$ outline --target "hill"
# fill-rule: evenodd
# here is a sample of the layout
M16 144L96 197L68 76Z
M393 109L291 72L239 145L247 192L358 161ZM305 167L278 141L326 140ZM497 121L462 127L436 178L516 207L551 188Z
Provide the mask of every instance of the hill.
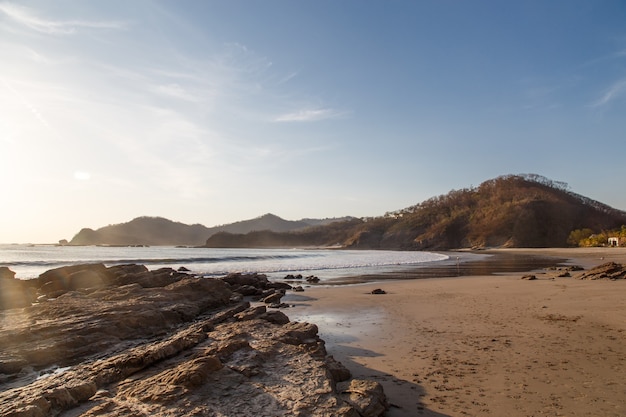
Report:
M366 249L437 250L459 248L512 247L565 247L570 233L577 229L590 229L597 232L618 227L626 223L626 213L568 190L567 184L553 181L535 174L501 176L484 182L479 187L452 191L445 195L435 197L413 206L377 217L338 223L285 233L216 234L207 240L206 247L306 246L340 245L347 248Z
M87 228L82 229L68 244L73 245L145 245L154 246L165 245L198 246L203 245L208 237L220 232L239 233L239 234L265 230L276 232L287 232L306 228L312 225L327 224L346 219L305 219L297 221L289 221L272 214L266 214L257 218L214 227L206 227L199 224L189 225L158 217L139 217L125 223L106 226L95 230Z

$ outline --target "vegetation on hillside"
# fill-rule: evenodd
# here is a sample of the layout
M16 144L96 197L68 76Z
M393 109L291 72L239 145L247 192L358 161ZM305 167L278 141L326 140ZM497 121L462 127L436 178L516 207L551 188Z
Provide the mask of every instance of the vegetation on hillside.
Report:
M126 223L107 226L96 230L83 229L68 243L74 245L173 245L219 247L294 247L298 246L337 247L360 249L437 250L460 248L593 246L606 244L608 237L623 237L626 243L626 213L570 191L566 183L554 181L535 174L501 176L484 182L477 187L451 191L447 194L431 198L413 206L387 213L381 217L288 221L269 213L254 219L211 228L200 225L187 225L158 217L141 217Z
M289 233L266 235L262 240L259 234L218 236L208 239L207 246L216 247L232 246L247 247L262 245L267 242L267 246L305 246L340 245L347 248L364 249L437 250L457 248L510 247L567 247L571 231L578 229L589 229L595 232L617 228L626 223L626 213L572 192L565 183L553 181L535 174L502 176L485 182L476 187L452 191L445 195L434 197L411 207L388 213L380 217L365 218L358 221L340 222L312 230Z
M619 229L603 230L599 232L595 232L589 228L573 230L570 234L567 243L572 246L587 247L596 247L607 246L609 243L609 238L618 238L621 246L626 246L626 225L622 225Z

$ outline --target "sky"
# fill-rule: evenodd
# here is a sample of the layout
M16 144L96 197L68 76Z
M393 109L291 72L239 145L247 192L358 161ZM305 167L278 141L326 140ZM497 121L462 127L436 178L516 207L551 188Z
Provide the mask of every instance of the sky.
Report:
M570 190L622 210L626 209L626 3L622 0L487 1L429 0L176 1L122 0L0 0L0 243L51 243L71 238L82 229L127 222L138 216L159 216L187 224L220 225L272 213L286 219L377 216L502 175L532 173L568 183Z

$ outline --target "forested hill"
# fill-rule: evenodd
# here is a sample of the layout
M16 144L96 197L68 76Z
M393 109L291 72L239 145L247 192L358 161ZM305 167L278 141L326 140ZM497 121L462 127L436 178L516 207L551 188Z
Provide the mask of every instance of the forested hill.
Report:
M337 223L288 233L256 232L249 234L217 233L206 241L207 247L312 246L340 246L348 248L371 249L439 250L459 248L510 247L564 247L571 232L577 229L589 229L597 231L616 228L626 224L626 213L568 190L567 184L553 181L535 174L502 176L485 182L477 187L452 191L445 195L432 198L416 205L378 217Z
M87 228L82 229L68 244L73 245L169 245L202 246L208 238L218 232L245 233L254 231L267 230L277 232L284 232L301 229L315 225L326 224L346 219L348 218L330 219L305 219L297 221L289 221L272 214L266 214L256 218L224 225L212 227L206 227L200 224L189 225L173 221L160 217L139 217L128 222L106 226L95 230Z

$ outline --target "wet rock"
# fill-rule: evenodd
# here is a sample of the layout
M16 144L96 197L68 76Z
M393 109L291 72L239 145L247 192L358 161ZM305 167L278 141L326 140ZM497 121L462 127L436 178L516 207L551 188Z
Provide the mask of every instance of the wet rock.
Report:
M300 274L297 275L289 274L284 277L285 280L299 280L303 279L303 276Z
M274 309L289 308L290 306L289 304L285 303L271 303L273 304L269 304L269 307Z
M526 280L537 280L537 277L533 274L526 274L521 277L521 279Z
M306 277L305 280L310 283L317 283L321 280L317 277L312 275Z
M292 289L292 286L290 284L283 282L271 282L266 286L269 288L275 289L278 290L288 290Z
M371 294L386 294L386 291L383 290L379 288L373 290L372 289Z
M265 297L262 301L267 304L273 304L280 303L281 298L285 295L283 292L277 291Z

